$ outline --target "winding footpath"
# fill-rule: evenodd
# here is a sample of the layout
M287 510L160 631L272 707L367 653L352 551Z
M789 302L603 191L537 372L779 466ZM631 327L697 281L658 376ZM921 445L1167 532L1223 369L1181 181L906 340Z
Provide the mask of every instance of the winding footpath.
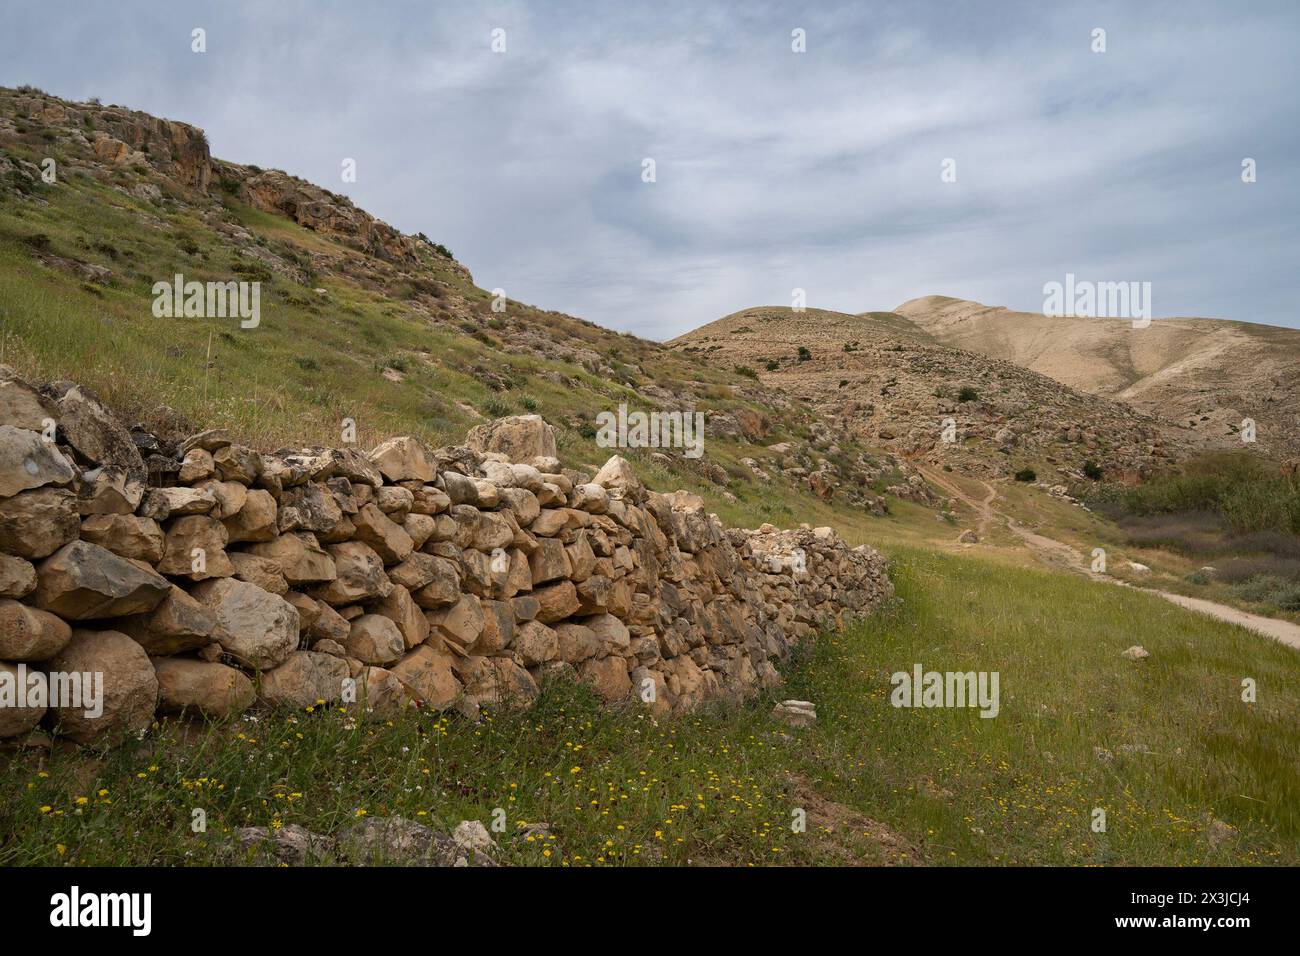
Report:
M1004 523L1040 561L1050 566L1082 574L1092 579L1145 591L1185 608L1231 624L1236 624L1300 650L1300 624L1254 614L1217 602L1129 584L1104 574L1094 572L1083 556L1069 544L1047 537L1027 528L1010 516L995 509L997 491L988 481L979 480L988 493L982 501L972 498L940 472L928 467L918 466L925 479L973 509L978 518L978 534L981 540L985 539L988 527L995 522Z

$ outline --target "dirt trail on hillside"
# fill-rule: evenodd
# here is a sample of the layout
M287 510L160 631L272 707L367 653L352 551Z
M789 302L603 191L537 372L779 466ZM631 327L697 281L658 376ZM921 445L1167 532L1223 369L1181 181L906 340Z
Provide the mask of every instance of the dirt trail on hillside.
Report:
M1002 523L1019 538L1040 561L1052 567L1082 574L1092 579L1144 591L1161 597L1175 604L1229 623L1239 625L1300 650L1300 625L1288 621L1252 614L1230 606L1207 600L1129 584L1093 570L1082 554L1070 545L1032 531L995 507L998 492L988 481L979 480L988 493L984 499L978 500L965 493L960 487L935 469L914 463L926 479L972 509L978 517L978 533L982 541L989 525L996 521Z

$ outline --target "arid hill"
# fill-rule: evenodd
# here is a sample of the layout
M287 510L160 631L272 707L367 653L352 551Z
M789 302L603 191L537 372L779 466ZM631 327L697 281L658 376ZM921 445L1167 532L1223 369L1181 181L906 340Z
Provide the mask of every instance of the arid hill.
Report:
M1127 319L1043 316L944 296L927 296L905 302L894 311L938 343L1008 360L1082 391L1131 403L1138 409L1186 427L1229 446L1238 444L1242 419L1249 416L1257 422L1257 449L1279 457L1300 450L1295 424L1300 413L1300 330L1205 318L1154 319L1148 327L1137 328Z
M1089 460L1118 478L1144 474L1154 465L1176 457L1198 439L1195 433L1156 419L1123 403L1085 393L1006 360L936 343L934 336L898 313L880 312L857 315L810 309L798 313L787 307L759 307L736 313L675 339L669 345L688 354L705 355L718 364L735 363L755 368L761 380L809 401L823 418L866 442L876 443L900 454L971 473L1004 475L1030 466L1050 480L1078 478ZM955 441L945 441L944 426L949 419L955 428Z

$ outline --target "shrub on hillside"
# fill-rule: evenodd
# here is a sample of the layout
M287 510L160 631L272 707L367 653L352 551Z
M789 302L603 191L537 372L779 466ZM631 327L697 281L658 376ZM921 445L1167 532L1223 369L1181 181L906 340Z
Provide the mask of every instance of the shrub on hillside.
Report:
M978 393L973 387L965 386L960 389L958 396L958 401L964 403L978 400Z
M804 346L798 346L797 357L799 362L803 362L811 359L812 355L809 349Z
M1014 477L1016 481L1029 483L1036 481L1037 477L1035 470L1031 468L1024 468L1015 472Z

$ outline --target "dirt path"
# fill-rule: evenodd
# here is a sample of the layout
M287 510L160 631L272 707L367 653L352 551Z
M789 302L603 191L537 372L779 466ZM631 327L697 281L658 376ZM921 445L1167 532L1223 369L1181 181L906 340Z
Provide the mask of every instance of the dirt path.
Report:
M978 533L982 541L990 524L998 520L1017 536L1040 561L1052 567L1082 574L1094 580L1131 587L1156 595L1185 608L1232 624L1236 624L1300 650L1300 625L1291 622L1249 613L1217 602L1129 584L1093 570L1082 554L1070 545L1042 535L1025 527L1008 515L995 508L997 491L989 482L979 480L988 493L984 499L978 500L965 493L959 486L931 468L918 465L918 469L926 479L970 507L978 517Z

